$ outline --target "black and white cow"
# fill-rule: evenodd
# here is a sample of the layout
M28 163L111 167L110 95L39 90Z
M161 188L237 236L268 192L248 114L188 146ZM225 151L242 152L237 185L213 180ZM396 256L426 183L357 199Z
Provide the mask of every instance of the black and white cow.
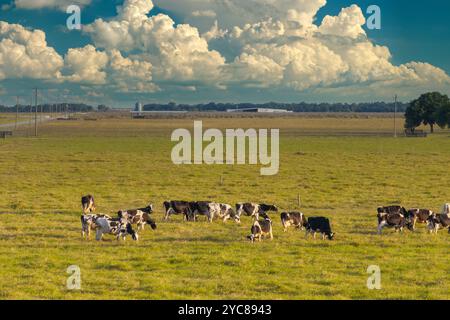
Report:
M430 233L437 233L439 229L448 229L449 235L450 233L450 214L440 213L442 214L434 214L428 218L428 226Z
M247 203L239 203L237 204L236 205L236 220L240 222L240 218L243 213L248 216L254 217L257 221L259 219L259 215L263 213L266 213L270 211L278 212L278 208L274 205L263 204Z
M97 214L86 214L81 216L82 236L84 239L85 235L88 240L89 240L91 232L91 231L95 231L96 227L95 221L99 218L100 218L104 217L110 219L112 218L107 215Z
M211 202L205 201L199 201L195 202L190 202L189 204L190 214L195 222L197 219L197 215L201 215L206 216L207 219L210 224L213 220L216 209L217 209L215 204Z
M96 226L96 240L98 241L102 240L104 234L111 234L116 236L118 241L122 238L124 241L127 235L131 235L132 239L136 241L138 240L138 234L134 231L130 222L123 218L109 218L103 217L101 218L97 218L95 222Z
M404 207L398 205L394 205L392 206L378 207L377 210L378 214L389 214L398 213L404 215L402 216L407 216L408 212Z
M251 228L251 233L247 238L253 242L257 241L261 241L262 237L266 237L267 235L272 241L273 239L273 230L272 221L269 216L265 213L263 212L260 216L264 219L262 220L257 220L255 219Z
M192 215L190 207L190 203L187 201L167 201L163 203L165 210L165 218L163 218L167 221L171 215L177 215L182 214L184 218L184 220L190 220L192 219Z
M151 204L144 208L134 209L123 211L122 210L118 212L118 218L126 218L132 225L136 224L138 228L137 231L144 230L145 224L149 224L154 231L157 227L156 223L151 217L151 213L153 213L153 205Z
M300 212L284 212L282 213L281 214L281 221L285 232L287 231L288 227L293 226L294 226L299 229L303 229L307 226L307 222L306 218L304 214Z
M316 237L316 233L321 233L322 235L322 239L324 240L326 235L327 236L329 240L333 240L335 234L331 231L331 227L329 219L324 217L309 217L306 226L306 232L305 237L307 238L309 233L310 234L314 234L313 235L314 240Z
M416 224L417 223L428 224L429 220L428 219L433 215L433 211L426 209L409 209L407 213L406 217L411 225L412 225L412 229L415 230Z
M87 214L95 211L96 209L94 198L92 195L86 195L88 196L83 196L81 199L82 209L84 214Z
M224 223L228 220L233 218L236 222L240 222L236 219L236 215L234 209L230 206L232 205L220 203L211 202L207 205L209 206L210 214L213 220L216 217L222 219Z
M384 227L395 228L396 231L398 231L402 232L405 227L412 231L413 230L412 225L412 223L401 213L390 213L378 212L377 216L378 220L378 234L382 235L381 234Z

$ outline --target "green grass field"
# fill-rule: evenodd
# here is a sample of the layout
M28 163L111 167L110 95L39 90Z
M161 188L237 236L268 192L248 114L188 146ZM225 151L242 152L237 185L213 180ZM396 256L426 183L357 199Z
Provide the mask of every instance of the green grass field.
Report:
M192 119L164 119L152 120L104 119L97 121L55 121L40 127L40 138L28 138L26 130L0 143L0 299L309 299L450 299L450 235L445 231L430 236L423 225L414 233L397 234L386 228L382 236L376 235L376 207L380 205L400 204L406 207L423 207L437 210L450 199L449 181L450 133L441 132L426 139L391 138L383 135L391 131L392 119L388 118L289 118L204 119L204 127L233 128L281 128L280 173L276 176L260 176L259 166L175 166L170 159L171 148L170 135L174 128L192 128ZM250 218L244 217L241 225L217 221L210 225L202 220L196 223L183 223L180 216L164 223L162 202L169 199L211 200L233 204L244 201L276 203L282 210L301 210L308 216L323 215L331 219L336 241L304 240L304 233L293 229L283 233L278 213L273 215L275 240L252 244L246 240L251 223ZM140 242L118 242L110 235L102 242L82 240L80 232L80 196L89 193L95 194L98 212L112 214L119 210L155 204L158 227L156 231L146 230L140 234ZM81 267L82 291L71 291L66 288L67 268L70 264ZM382 290L369 290L366 285L368 265L379 265L382 273ZM298 209L297 194L301 196L302 207Z

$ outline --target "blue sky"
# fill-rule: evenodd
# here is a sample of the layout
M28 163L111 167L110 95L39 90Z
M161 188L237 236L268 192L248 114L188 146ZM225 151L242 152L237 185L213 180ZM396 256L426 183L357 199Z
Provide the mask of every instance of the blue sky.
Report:
M103 37L96 25L90 32L68 31L65 27L67 14L58 8L24 9L5 6L12 4L13 0L1 0L0 20L12 24L19 24L31 31L39 29L45 32L48 47L54 48L63 63L60 69L62 80L55 84L51 75L40 75L29 79L25 76L16 76L19 67L4 71L3 80L0 66L0 103L12 101L12 97L24 88L39 86L52 89L47 94L47 99L56 100L64 94L68 100L75 98L90 103L105 103L120 106L127 105L136 100L147 102L169 102L248 101L252 102L275 101L339 101L343 102L389 100L393 93L389 89L394 87L406 101L422 91L435 90L447 91L450 85L446 77L450 72L450 25L447 21L450 10L450 2L439 0L431 0L426 3L401 0L358 1L336 0L330 1L316 12L313 24L319 27L325 15L338 16L342 9L355 4L365 13L367 6L375 4L380 6L382 14L382 30L369 30L363 25L365 34L354 30L358 15L357 10L350 10L347 15L354 18L335 22L319 36L308 40L291 40L293 36L282 35L263 42L258 38L233 38L230 34L209 40L206 51L202 44L204 33L215 20L219 20L219 28L234 26L227 16L233 14L212 5L206 8L190 6L189 1L184 0L183 5L177 6L177 1L154 1L155 6L146 17L161 13L174 20L175 24L170 31L176 40L159 39L154 47L143 49L137 44L135 48L116 48ZM82 24L88 25L99 19L107 23L112 20L121 21L115 8L124 2L120 0L92 0L91 4L82 9ZM66 62L65 56L70 48L82 48L89 44L106 56L104 65L95 66L97 74L88 77L85 67ZM127 72L123 69L119 75L111 59L111 51L117 49L124 59L135 61L138 70L145 61L151 70L139 78L122 79ZM188 23L192 30L199 30L200 38L179 39L177 23ZM168 47L179 49L186 56L182 59L162 54L161 50ZM239 27L244 28L244 23L255 24L268 18L266 13L250 13L255 17L247 22L243 20ZM196 54L196 45L203 49L201 60L195 65L189 62ZM280 7L279 14L272 19L287 26L284 9ZM387 48L392 56L379 58L381 50L369 48L373 45ZM283 62L284 51L291 48L295 54L291 61ZM73 58L77 63L98 52L79 51L81 59ZM292 0L293 6L299 13L297 20L304 24L304 12ZM305 56L302 50L319 50L324 46L328 48L324 52ZM277 56L273 56L266 47L270 44L280 49ZM373 64L366 67L353 57L364 57ZM194 49L187 51L183 46L183 41L189 41ZM216 16L208 21L206 12L215 11ZM125 88L123 83L134 83L134 88ZM193 19L193 12L200 12L200 18ZM202 74L201 65L211 67ZM157 31L152 30L149 39L155 37ZM180 68L180 61L184 61L186 67ZM334 65L331 71L326 70L329 64ZM6 47L2 55L9 55ZM336 43L347 43L344 48ZM323 0L311 0L312 4ZM333 32L340 28L343 33ZM359 54L357 50L368 50ZM357 52L353 56L348 52ZM427 64L417 66L419 62Z

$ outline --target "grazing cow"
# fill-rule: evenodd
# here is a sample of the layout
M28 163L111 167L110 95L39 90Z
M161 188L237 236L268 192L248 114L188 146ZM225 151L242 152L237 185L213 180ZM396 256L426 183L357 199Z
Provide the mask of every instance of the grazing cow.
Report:
M407 220L403 214L399 213L378 213L377 217L378 219L378 234L382 234L382 229L385 227L395 228L396 231L398 231L402 232L405 227L412 231L412 223Z
M449 229L449 235L450 233L450 214L434 214L428 218L428 226L430 233L437 233L440 228L445 229Z
M197 215L203 215L207 217L207 219L210 223L213 221L214 215L216 209L216 205L210 202L204 201L200 201L196 202L190 202L189 204L189 208L190 214L191 214L194 221L198 220L197 219Z
M232 218L236 221L234 222L240 223L240 219L238 219L236 214L234 210L231 205L227 204L220 204L220 211L219 218L220 216L223 220L225 222L230 219Z
M415 230L416 223L424 223L428 224L428 221L429 217L433 215L433 211L426 209L409 209L406 216L412 226L412 230Z
M379 207L377 209L378 214L387 214L398 213L404 215L402 216L407 216L407 211L404 207L396 205L393 206Z
M269 236L272 241L273 239L273 232L272 221L266 213L261 213L261 217L265 218L263 219L265 220L259 220L255 219L253 224L251 228L251 234L247 238L253 242L255 242L255 240L261 241L262 237L264 237Z
M83 213L86 214L93 212L96 210L94 198L92 195L82 196L81 201L82 205Z
M321 233L322 235L322 239L325 240L325 236L327 236L329 240L333 240L335 234L331 231L331 228L329 219L324 217L310 217L307 221L306 228L306 232L305 237L307 238L309 233L313 234L313 238L315 239L316 237L316 233Z
M153 213L153 206L151 203L150 205L144 208L121 211L118 212L118 217L121 218L126 218L132 225L136 224L138 227L137 231L144 230L145 224L149 224L154 231L157 227L156 222L152 219L151 218L150 214Z
M163 203L166 211L164 220L165 218L166 222L169 219L170 215L175 214L173 215L183 214L184 218L184 221L189 220L193 217L192 216L190 208L190 203L186 201L167 201Z
M259 219L259 215L266 212L271 211L277 212L278 208L274 205L261 204L249 203L240 203L236 204L236 213L237 221L240 221L240 218L242 214L243 213L248 216L254 217L257 221Z
M138 241L138 234L134 231L130 222L123 218L110 218L102 217L95 220L96 228L96 240L98 241L102 240L104 234L111 234L116 236L118 241L122 238L124 241L127 235L131 235L133 240Z
M303 230L307 225L307 222L306 218L303 213L299 212L285 212L281 213L281 221L284 228L284 232L286 232L289 226L294 226Z
M84 239L85 235L88 240L90 237L90 233L96 229L96 226L95 221L99 218L103 217L110 218L112 218L107 215L95 214L90 214L86 215L82 215L81 218L82 232L82 236Z

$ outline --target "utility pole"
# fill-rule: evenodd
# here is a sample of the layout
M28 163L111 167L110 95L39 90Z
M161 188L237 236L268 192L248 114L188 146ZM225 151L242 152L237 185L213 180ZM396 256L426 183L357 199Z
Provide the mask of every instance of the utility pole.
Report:
M19 96L17 96L16 105L16 116L15 125L15 129L17 129L18 123L19 106Z
M398 98L397 93L394 98L395 99L394 106L394 138L397 138L397 124L396 120L397 114L397 100Z
M37 103L38 95L38 90L39 89L35 88L35 137L39 136L38 135L37 117L38 115L38 107Z

